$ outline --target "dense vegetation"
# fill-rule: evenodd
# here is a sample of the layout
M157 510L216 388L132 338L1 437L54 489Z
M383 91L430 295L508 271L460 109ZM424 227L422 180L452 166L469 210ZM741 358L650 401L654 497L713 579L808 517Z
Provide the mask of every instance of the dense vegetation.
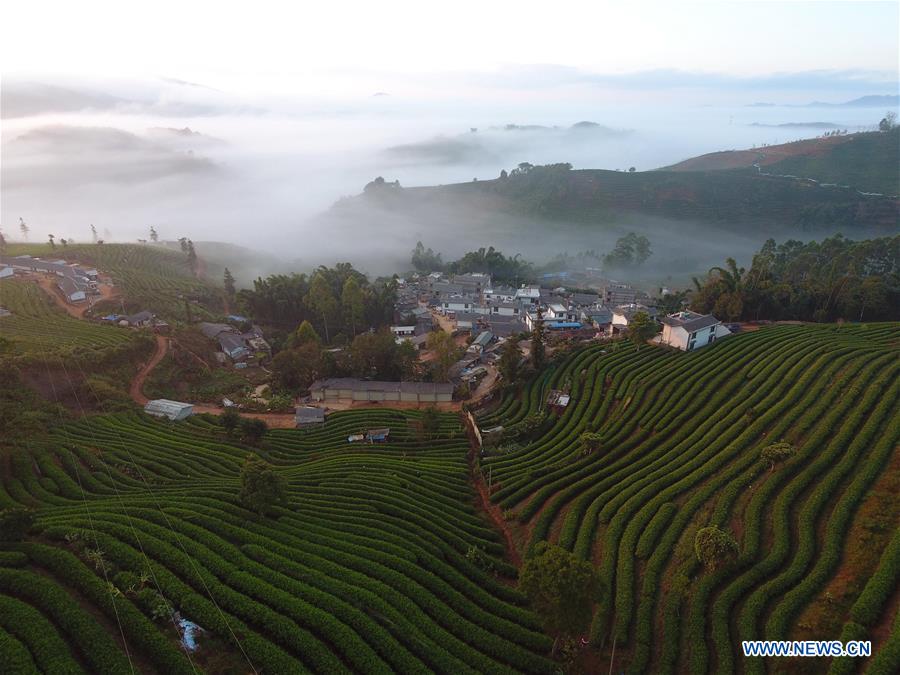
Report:
M257 321L282 328L295 329L304 321L309 321L326 342L348 340L372 327L380 327L390 323L393 316L393 306L396 295L396 284L392 279L373 283L349 263L338 263L334 268L320 267L312 274L272 275L266 278L257 278L253 283L253 288L241 290L238 295L240 301Z
M492 500L512 519L530 551L546 540L598 565L599 606L590 631L592 646L603 649L604 671L614 641L617 665L632 673L822 672L830 665L814 659L767 663L739 656L740 639L833 639L891 634L886 584L896 583L896 544L888 545L900 519L900 505L888 495L880 509L859 509L880 481L895 486L900 436L900 324L883 324L771 327L732 337L691 354L621 345L595 345L560 359L478 419L482 428L504 425L504 437L481 463L481 472L493 482ZM900 653L893 638L878 645L868 672L898 672ZM558 418L541 409L547 390L569 389L573 400ZM698 531L711 525L725 532L723 537L696 537ZM852 660L831 663L836 673L855 668ZM766 451L776 441L791 445L791 453ZM730 537L737 541L736 555L730 555Z
M703 282L695 279L696 290L690 301L695 310L729 320L801 320L822 322L839 320L854 321L900 320L900 236L855 242L836 235L821 242L788 241L777 246L770 238L753 258L750 269L739 268L733 259L729 258L725 267L714 268Z
M475 511L466 458L468 443L455 416L440 415L437 433L422 441L421 413L371 410L332 414L325 428L313 431L271 430L253 450L286 482L290 508L272 506L267 517L248 510L241 499L241 470L249 452L213 418L196 417L179 424L162 423L138 413L89 417L57 425L48 439L5 447L0 509L24 507L37 511L35 525L23 542L3 544L0 563L0 662L20 664L21 671L127 673L130 666L162 672L359 672L549 672L553 667L544 657L552 645L521 595L484 568L508 578L516 570L500 559L504 550L498 536ZM195 654L179 649L173 612L203 627ZM391 427L388 444L351 446L346 436L372 427Z

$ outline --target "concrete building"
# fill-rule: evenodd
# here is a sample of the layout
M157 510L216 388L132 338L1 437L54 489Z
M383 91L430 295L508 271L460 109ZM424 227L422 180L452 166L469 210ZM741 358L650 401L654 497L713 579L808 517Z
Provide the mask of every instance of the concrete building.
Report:
M144 408L145 413L158 417L165 417L172 421L183 420L190 416L193 412L193 405L188 403L179 402L166 399L158 399L149 401Z
M712 315L703 315L686 310L662 318L663 330L661 335L657 338L657 342L686 351L690 351L712 343L717 339L731 334L728 328Z
M314 382L310 387L310 393L314 401L350 400L355 401L400 401L416 403L452 402L453 384L413 382L371 381L352 378L331 378Z

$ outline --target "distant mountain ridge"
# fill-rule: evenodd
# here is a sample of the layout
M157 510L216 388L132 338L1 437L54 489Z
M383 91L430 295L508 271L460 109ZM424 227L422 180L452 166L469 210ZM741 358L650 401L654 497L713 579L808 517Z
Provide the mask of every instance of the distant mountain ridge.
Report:
M833 108L838 107L878 107L897 108L900 104L900 95L867 95L843 102L836 103L816 101L804 104L780 104L768 102L758 102L750 104L746 107L829 107Z

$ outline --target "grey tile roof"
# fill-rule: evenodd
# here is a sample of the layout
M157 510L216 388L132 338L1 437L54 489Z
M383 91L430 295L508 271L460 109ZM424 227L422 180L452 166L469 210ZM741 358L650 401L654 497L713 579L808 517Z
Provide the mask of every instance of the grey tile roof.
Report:
M720 323L718 319L711 315L702 315L694 312L687 311L664 317L660 320L662 323L671 327L682 327L686 332L691 333L716 325Z
M226 332L230 332L234 329L228 324L201 322L199 326L202 333L209 338L216 338L221 333Z

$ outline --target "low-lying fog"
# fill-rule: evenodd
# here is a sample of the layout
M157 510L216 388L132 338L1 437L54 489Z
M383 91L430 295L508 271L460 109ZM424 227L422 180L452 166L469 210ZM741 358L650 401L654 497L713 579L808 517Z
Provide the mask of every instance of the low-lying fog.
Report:
M30 239L44 241L49 233L88 242L91 223L116 242L146 238L151 224L164 240L181 237L232 242L277 255L305 267L347 259L374 273L395 271L418 238L450 258L473 248L492 245L508 253L520 252L539 261L562 251L574 252L611 245L606 239L583 230L542 240L530 227L527 235L508 219L492 228L469 224L430 223L425 215L415 223L400 223L389 232L332 227L326 232L308 222L343 196L357 194L376 175L406 186L440 184L491 178L523 161L538 164L568 161L576 168L652 170L706 152L777 143L814 136L835 128L853 131L873 128L885 111L880 107L751 106L755 93L732 105L674 102L591 103L580 97L490 103L417 101L403 96L363 92L357 100L335 104L294 100L247 101L171 81L150 99L130 98L126 93L64 89L24 83L3 83L2 206L0 225L8 238L19 239L18 218L24 218L31 230ZM709 243L709 253L719 259L731 251L729 242ZM652 233L657 226L649 220L634 227ZM763 242L745 241L748 252ZM677 259L681 252L672 249L668 258ZM853 98L839 94L830 100Z

